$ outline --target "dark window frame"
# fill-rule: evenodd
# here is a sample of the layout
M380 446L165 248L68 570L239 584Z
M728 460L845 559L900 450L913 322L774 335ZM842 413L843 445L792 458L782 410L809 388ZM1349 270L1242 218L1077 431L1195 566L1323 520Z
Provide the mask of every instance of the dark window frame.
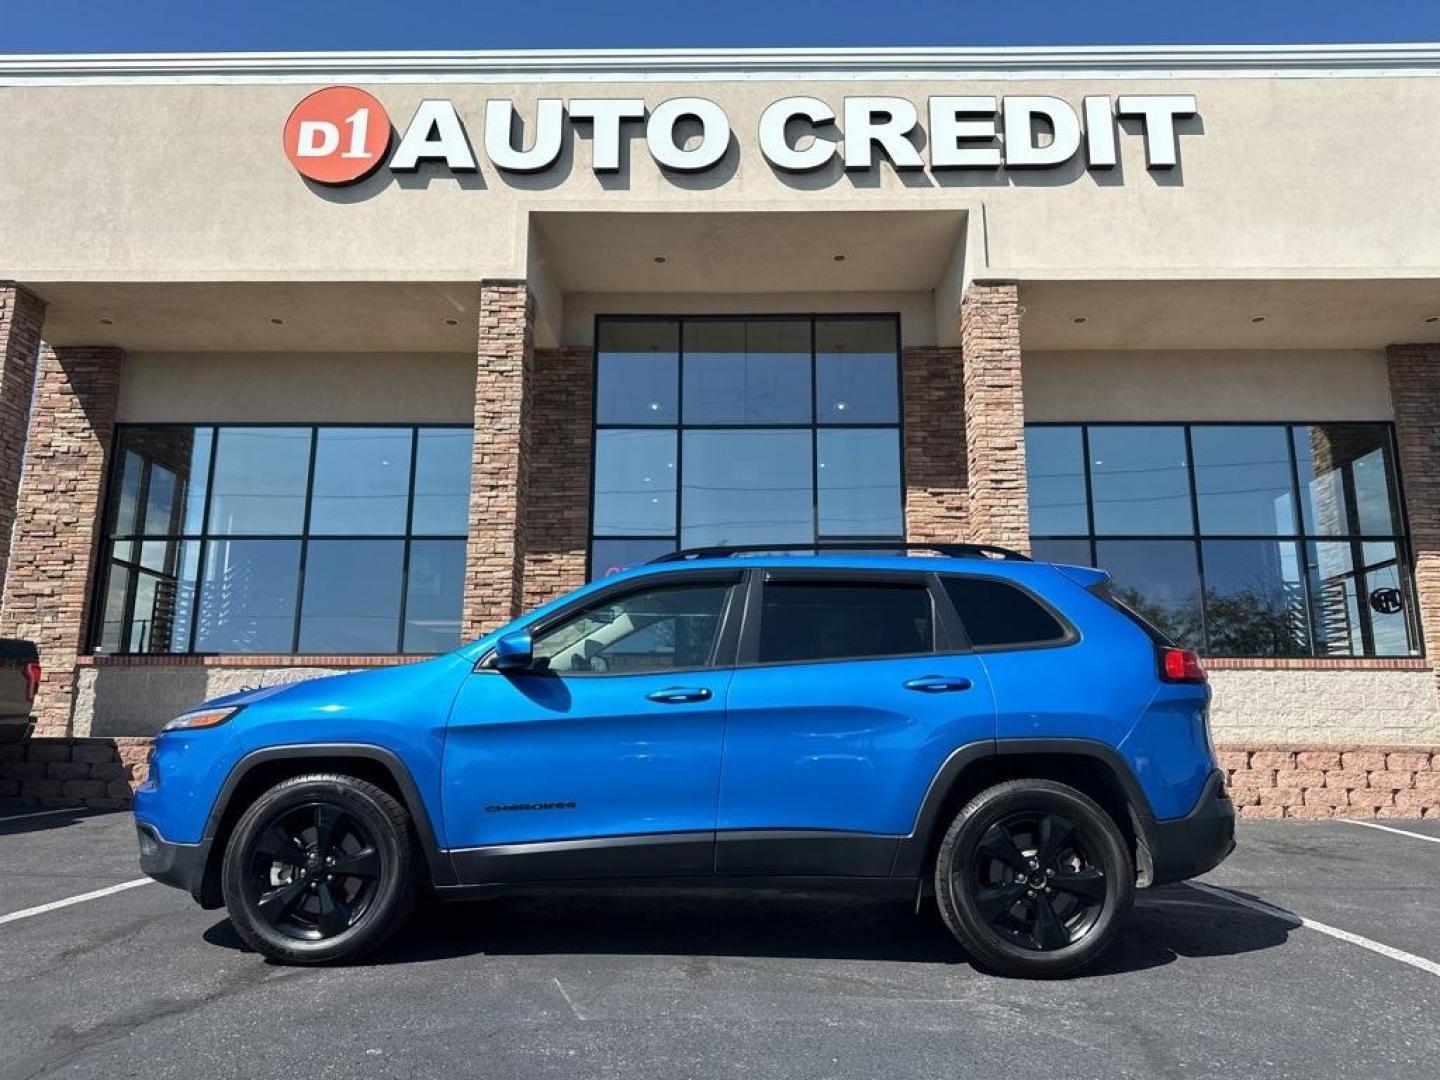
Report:
M593 318L591 372L592 383L585 570L587 581L592 581L596 541L671 542L678 550L682 533L685 431L809 431L811 438L811 507L812 537L823 542L902 542L905 538L907 497L902 322L899 312L810 312L739 314L710 314L695 312L672 314L597 314ZM690 321L725 322L799 321L808 319L810 332L810 421L799 423L686 423L684 415L685 322ZM900 530L897 534L820 534L819 431L824 430L868 430L895 431L899 464ZM600 430L647 431L671 431L676 437L674 530L667 534L608 534L600 537L595 531L597 447ZM896 422L822 423L817 416L816 401L818 388L817 321L886 321L894 324L896 411ZM676 420L671 424L603 423L599 420L600 329L606 322L636 322L675 323L677 336Z
M414 541L468 542L468 534L413 533L415 488L420 432L435 430L474 432L472 424L345 421L317 423L277 421L224 421L116 423L111 439L110 456L101 503L100 533L91 579L95 583L87 607L89 630L86 636L86 653L117 657L287 655L291 656L356 655L387 657L444 655L404 650L411 566L411 551ZM311 540L403 542L395 650L384 652L302 653L299 649L306 578L306 565ZM282 653L224 653L195 650L200 619L198 615L207 557L214 542L268 540L300 543L300 551L290 648ZM310 532L319 431L356 428L410 431L409 466L404 532L399 533L345 534ZM299 533L214 533L209 530L220 431L226 428L304 429L310 432L303 527ZM110 532L112 501L120 490L125 460L122 445L124 434L135 429L209 429L211 442L206 469L204 502L199 532L149 533ZM196 543L200 545L192 610L186 648L162 652L123 650L101 653L105 609L112 567L118 563L134 576L141 573L164 581L165 576L131 561L112 558L110 553L117 541L135 542ZM136 587L133 579L127 587L122 616L125 637L133 620ZM148 460L137 496L137 519L143 516L151 466ZM184 523L185 499L177 497L171 520Z
M1075 428L1080 430L1087 534L1032 532L1031 541L1069 541L1089 544L1089 565L1096 566L1097 544L1109 541L1169 541L1193 545L1199 584L1201 651L1209 657L1229 659L1288 659L1284 657L1211 653L1204 548L1206 541L1246 541L1292 545L1298 560L1299 582L1306 615L1309 653L1291 659L1371 659L1424 658L1426 646L1419 620L1409 517L1395 424L1391 421L1341 419L1332 420L1214 421L1157 420L1139 421L1057 421L1027 422L1025 428ZM1091 429L1116 427L1180 427L1184 438L1192 529L1185 533L1098 534L1096 530L1090 439ZM1206 533L1202 531L1192 433L1194 429L1230 427L1283 428L1290 466L1290 491L1294 528L1290 533ZM1365 426L1382 431L1392 473L1395 531L1370 535L1349 532L1326 535L1306 532L1301 479L1295 445L1295 429L1327 426ZM1407 633L1416 646L1403 657L1378 655L1374 650L1374 631L1367 603L1359 604L1362 651L1344 656L1318 653L1311 621L1314 611L1308 560L1309 546L1320 543L1347 544L1353 566L1375 571L1393 565L1402 569ZM1362 555L1364 543L1392 544L1396 558L1367 566ZM1347 509L1358 512L1350 478L1342 478L1347 494ZM1353 514L1347 514L1347 528L1355 526ZM1359 574L1352 569L1350 579Z

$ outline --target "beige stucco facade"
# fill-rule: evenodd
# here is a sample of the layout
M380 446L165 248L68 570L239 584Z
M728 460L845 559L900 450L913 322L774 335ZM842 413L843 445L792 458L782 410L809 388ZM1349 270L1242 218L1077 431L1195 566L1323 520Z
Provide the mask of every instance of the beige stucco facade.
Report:
M541 343L578 344L588 321L567 311L571 294L914 293L931 296L932 326L916 310L914 343L955 341L954 304L965 279L988 276L1030 282L1026 316L1037 347L1089 349L1144 346L1143 327L1160 319L1187 332L1169 348L1376 348L1422 334L1440 267L1440 210L1431 194L1440 148L1427 134L1440 106L1440 82L1423 56L1377 63L1339 50L1302 64L1277 54L1271 65L1181 52L1154 58L1150 69L1097 54L1085 70L1074 57L897 60L865 67L853 56L802 69L773 58L718 68L701 57L664 63L671 76L564 61L522 70L477 57L436 76L390 70L367 81L364 67L338 58L308 76L259 60L160 76L103 66L8 63L0 71L0 235L6 236L6 273L47 295L54 338L94 337L97 317L114 318L105 333L126 348L176 348L175 304L210 320L192 347L354 349L368 336L389 349L386 330L365 327L365 313L388 305L387 327L426 317L447 284L529 276L537 295ZM756 144L760 115L771 101L801 93L842 111L846 96L897 96L920 107L936 95L1052 95L1079 109L1085 96L1193 94L1198 115L1175 120L1179 167L1149 170L1138 120L1118 120L1118 167L1087 170L1083 154L1056 168L897 171L884 164L846 172L838 158L815 172L793 174L771 167ZM486 101L505 98L532 124L538 99L641 98L649 105L694 95L724 108L734 139L716 166L691 175L662 170L652 159L638 124L627 127L618 172L594 172L590 128L570 122L555 166L534 174L507 173L488 163L482 150ZM479 171L457 175L436 164L402 176L383 168L353 187L326 190L299 177L280 148L283 119L310 90L341 81L375 93L400 131L424 98L452 100L479 158ZM290 307L360 316L349 332L334 318L250 325L275 296L275 283L307 283L311 289L286 294ZM1179 313L1163 282L1205 282ZM443 330L431 326L408 340L443 349ZM1248 322L1258 301L1272 308L1264 325ZM331 283L369 283L367 290L326 291ZM205 298L204 285L247 285Z
M972 255L974 267L998 276L1062 278L1221 276L1427 276L1440 267L1440 212L1430 195L1440 150L1425 134L1440 105L1440 83L1429 74L1332 77L1322 71L1254 75L1181 71L1165 79L959 75L932 78L780 79L566 82L561 71L545 81L426 82L423 78L379 84L337 77L306 82L218 84L203 78L178 84L11 85L0 88L0 136L8 149L0 173L5 198L0 214L13 271L31 281L452 281L522 276L527 268L527 215L535 212L865 210L986 207L987 252ZM351 80L378 96L399 126L425 97L450 98L478 144L486 100L504 96L530 117L538 98L641 97L651 106L672 97L703 96L724 107L736 142L716 170L690 177L663 174L638 139L630 141L627 166L603 178L591 171L588 139L570 132L558 165L536 176L507 175L485 163L468 179L422 173L400 180L383 170L357 187L325 198L308 187L279 152L283 120L305 92ZM899 175L885 167L846 176L837 163L798 179L775 172L757 154L755 136L761 112L775 98L803 92L838 107L848 94L891 95L921 102L935 94L1059 96L1077 105L1085 95L1195 94L1199 117L1179 122L1180 170L1147 174L1142 139L1121 130L1119 168L1089 175L1078 162L1053 171ZM640 271L684 289L704 282L705 266Z

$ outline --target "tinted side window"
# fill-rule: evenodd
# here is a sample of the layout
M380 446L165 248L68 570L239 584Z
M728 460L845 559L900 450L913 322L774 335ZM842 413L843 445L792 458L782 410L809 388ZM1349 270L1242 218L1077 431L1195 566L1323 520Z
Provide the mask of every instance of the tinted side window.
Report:
M934 631L930 599L924 586L917 583L851 583L771 582L764 586L758 660L762 662L789 662L905 655L933 651Z
M647 589L606 600L580 612L536 636L533 645L533 658L553 671L630 674L709 666L713 658L730 584L696 584Z
M1047 643L1064 639L1067 632L1060 622L1035 600L1017 587L996 579L946 576L943 580L945 588L961 619L973 646L978 647L1011 646Z

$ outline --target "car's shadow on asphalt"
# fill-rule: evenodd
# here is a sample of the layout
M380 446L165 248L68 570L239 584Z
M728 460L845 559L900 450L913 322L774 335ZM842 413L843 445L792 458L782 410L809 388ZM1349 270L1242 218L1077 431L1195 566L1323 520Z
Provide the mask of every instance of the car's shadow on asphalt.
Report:
M84 819L129 816L129 810L97 810L81 807L45 808L21 805L9 805L0 803L0 837L39 832L46 832L68 827Z
M363 965L409 964L472 955L614 954L856 960L936 964L968 964L968 956L944 927L931 900L915 915L911 902L871 896L744 891L587 889L508 894L490 900L450 904L428 901L404 930L382 949L358 962ZM1283 945L1294 925L1282 919L1232 905L1179 885L1143 893L1124 932L1103 960L1084 974L1092 978L1161 967L1182 958L1229 956ZM205 932L205 939L218 947L246 950L227 920L221 920Z

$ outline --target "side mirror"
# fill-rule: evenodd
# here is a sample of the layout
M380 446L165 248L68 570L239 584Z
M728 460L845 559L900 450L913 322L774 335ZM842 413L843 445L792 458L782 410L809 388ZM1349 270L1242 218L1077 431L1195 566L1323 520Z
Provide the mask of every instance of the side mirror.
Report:
M521 630L503 636L495 644L495 666L499 671L518 671L530 668L533 662L532 640L529 631Z

